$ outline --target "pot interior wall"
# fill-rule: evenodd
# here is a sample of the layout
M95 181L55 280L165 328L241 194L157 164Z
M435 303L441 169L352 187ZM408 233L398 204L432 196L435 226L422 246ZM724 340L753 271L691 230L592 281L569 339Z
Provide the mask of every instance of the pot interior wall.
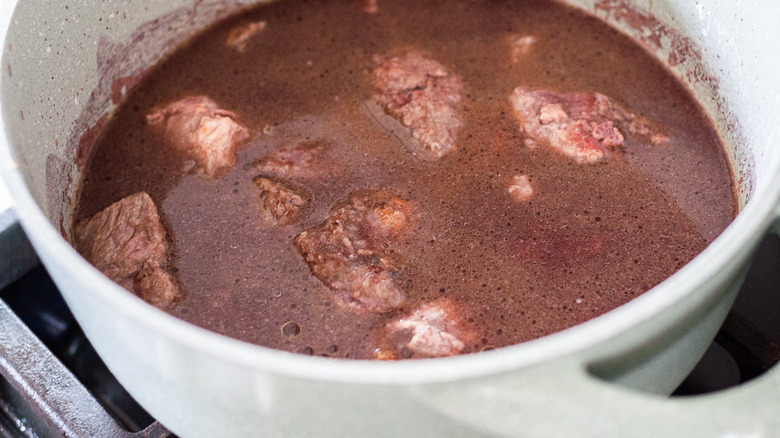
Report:
M76 3L65 0L55 0L42 9L35 2L22 0L18 3L5 45L2 70L2 108L8 136L20 168L35 199L54 226L66 236L81 168L88 156L99 129L144 71L197 31L212 22L257 2L249 0L209 0L194 2L187 0L147 3L140 7L133 1ZM689 87L712 118L727 147L737 183L740 206L744 206L761 183L767 183L773 153L772 142L778 138L778 104L766 89L773 89L770 71L778 71L778 60L760 54L770 49L751 44L756 27L738 26L739 17L750 13L749 22L765 22L771 27L771 13L762 18L762 8L745 8L726 1L678 2L662 1L648 2L617 0L573 0L573 4L606 20L644 45L673 70Z

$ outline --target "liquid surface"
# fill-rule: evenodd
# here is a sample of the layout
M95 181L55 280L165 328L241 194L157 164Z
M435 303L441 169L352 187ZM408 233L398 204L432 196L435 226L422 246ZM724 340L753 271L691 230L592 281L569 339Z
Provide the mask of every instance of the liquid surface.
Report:
M131 95L104 132L85 174L76 219L88 218L125 196L144 190L152 196L174 242L173 265L185 298L170 311L173 315L227 336L279 349L333 357L373 358L377 329L426 302L446 298L464 308L464 321L477 334L464 353L519 343L576 325L625 303L670 276L702 250L734 219L735 207L729 169L718 138L705 115L682 86L657 62L629 39L579 11L550 2L380 0L378 13L366 13L357 2L291 0L260 7L208 30L155 69ZM395 277L408 297L402 307L386 314L348 312L337 306L291 242L302 230L321 224L332 206L358 190L387 189L413 204L417 219L401 243L405 266ZM460 109L464 124L457 137L457 151L437 161L419 161L371 116L365 105L374 92L371 79L372 57L402 50L424 51L461 79L463 87ZM606 163L581 165L549 148L526 148L507 96L519 85L562 92L600 92L662 128L669 141L656 147L631 136ZM235 114L252 131L252 141L237 153L237 164L220 180L182 173L182 158L164 147L144 119L154 106L193 95L206 95ZM252 162L291 143L324 138L332 143L326 158L328 169L317 178L298 181L311 193L311 203L302 223L270 228L260 222ZM237 25L264 19L268 25L239 51L224 48L228 33ZM509 61L508 37L519 34L535 36L535 45L517 64ZM517 174L528 176L536 194L520 203L507 194L508 182Z

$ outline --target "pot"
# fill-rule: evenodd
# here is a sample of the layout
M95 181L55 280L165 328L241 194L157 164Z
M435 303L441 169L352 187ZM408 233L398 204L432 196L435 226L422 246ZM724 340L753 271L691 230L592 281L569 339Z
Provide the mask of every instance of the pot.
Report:
M767 0L738 3L719 0L682 1L574 0L569 2L600 17L646 46L686 83L711 117L724 141L738 184L741 212L732 224L702 253L673 276L627 304L571 329L518 345L460 357L394 362L349 361L297 355L240 342L183 322L151 306L111 282L76 253L66 239L80 168L102 122L144 71L199 29L252 3L248 0L74 2L53 0L43 9L37 2L5 0L16 7L3 47L1 78L3 124L0 139L0 169L12 193L18 215L35 248L92 344L118 379L149 412L177 434L186 437L247 436L616 436L773 435L780 429L780 368L734 390L688 400L666 399L702 356L732 305L754 250L764 234L780 226L780 87L775 76L780 69L780 6Z

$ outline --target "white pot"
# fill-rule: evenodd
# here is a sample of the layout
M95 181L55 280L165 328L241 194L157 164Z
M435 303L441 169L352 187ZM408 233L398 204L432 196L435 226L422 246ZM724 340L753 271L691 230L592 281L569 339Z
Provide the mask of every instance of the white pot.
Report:
M207 331L163 313L115 285L80 257L61 236L60 229L67 229L78 170L76 162L79 138L112 108L111 91L121 94L121 79L137 75L199 28L252 2L236 0L166 1L117 0L112 2L55 0L47 2L4 0L17 6L5 40L0 78L4 135L0 136L0 169L10 188L20 218L37 251L91 342L121 383L154 416L182 437L253 436L620 436L779 436L780 370L776 369L738 389L694 399L676 400L646 393L669 394L704 353L732 304L755 246L780 215L780 49L780 3L773 1L730 2L721 0L669 1L576 0L571 3L596 14L646 45L664 61L683 60L673 67L710 114L726 144L740 189L741 214L713 244L676 274L628 304L571 329L522 344L483 353L443 359L394 362L347 361L296 355L239 342Z

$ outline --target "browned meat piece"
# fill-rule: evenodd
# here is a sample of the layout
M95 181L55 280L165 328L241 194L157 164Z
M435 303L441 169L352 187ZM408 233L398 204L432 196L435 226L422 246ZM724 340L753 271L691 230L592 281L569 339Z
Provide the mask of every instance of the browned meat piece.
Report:
M408 203L385 191L355 193L342 203L331 210L323 224L300 233L295 240L295 244L316 277L329 287L336 302L344 308L355 311L386 312L400 305L405 299L404 293L394 282L393 273L399 269L398 263L385 248L386 244L403 231L411 216L411 209Z
M375 14L379 12L378 0L350 0L349 4L351 8L370 14Z
M422 158L432 158L437 159L456 150L455 141L457 133L463 124L456 107L460 100L461 82L457 76L448 72L443 65L418 53L411 53L404 56L387 59L375 56L376 67L373 71L373 85L378 92L373 99L389 114L399 119L404 126L411 129L412 136L421 144L418 152Z
M102 272L116 281L134 277L139 271L144 262L151 260L161 263L165 261L168 245L165 239L165 233L153 201L144 191L127 197L113 204L97 214L76 230L76 241L79 252Z
M508 42L510 46L510 58L511 62L516 64L531 52L532 46L537 42L537 38L533 36L517 34L508 36Z
M312 140L294 145L286 146L271 154L254 162L253 166L261 172L278 176L293 177L311 177L316 175L317 173L313 165L318 157L324 154L330 147L330 142L323 139Z
M518 201L524 201L531 198L533 196L534 192L533 188L530 183L529 178L525 175L518 175L513 177L512 182L508 189L508 191L513 198Z
M148 194L142 192L127 197L113 204L80 225L76 229L75 237L77 250L100 271L123 287L134 292L151 303L157 305L171 304L177 300L180 294L178 286L174 283L169 274L159 267L167 262L168 244L165 237L165 232L156 207Z
M423 358L452 356L462 353L471 335L465 328L458 311L450 301L440 300L435 302L422 305L411 314L385 325L384 334L388 342L392 345L391 350L377 349L377 358L385 359L404 358Z
M301 219L302 215L309 203L309 199L304 190L282 182L260 176L252 180L259 190L261 217L264 223L270 226L291 224L296 222Z
M146 122L160 130L169 145L179 150L188 158L195 162L193 171L202 172L211 177L217 177L227 172L235 163L235 150L250 138L249 130L236 121L235 113L221 109L209 97L199 96L191 96L155 109L146 116Z
M227 37L226 44L240 52L244 51L249 40L251 38L266 28L267 24L266 21L259 21L255 22L251 22L243 25L237 26L231 30Z
M133 285L133 291L140 297L151 304L160 307L165 307L180 300L181 296L181 291L170 273L160 267L159 263L153 260L147 260L134 280Z
M372 14L376 14L379 10L378 4L378 0L363 0L364 4L362 10L367 13Z
M593 163L606 159L610 149L622 145L624 138L617 125L631 133L647 138L653 144L659 144L665 141L665 137L641 118L627 111L604 95L597 93L558 93L546 90L534 90L522 86L516 88L510 97L510 101L523 130L533 142L541 143L553 148L580 163Z

